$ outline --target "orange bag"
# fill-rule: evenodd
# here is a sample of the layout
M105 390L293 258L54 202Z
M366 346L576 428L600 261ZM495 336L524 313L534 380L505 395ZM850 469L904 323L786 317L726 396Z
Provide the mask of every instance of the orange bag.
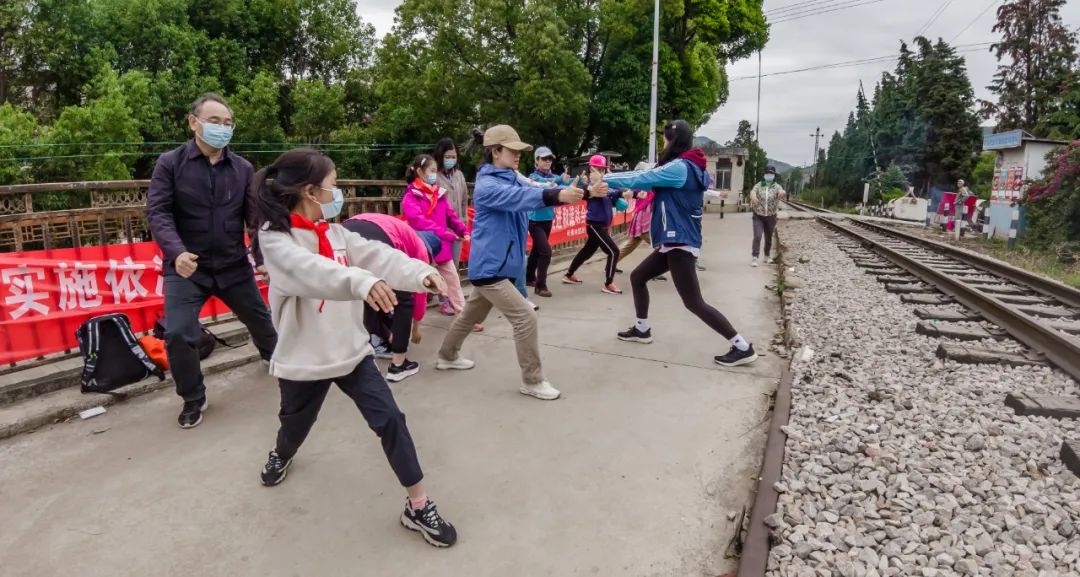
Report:
M163 340L152 335L148 335L138 339L138 342L152 362L164 371L169 371L169 364L165 344Z

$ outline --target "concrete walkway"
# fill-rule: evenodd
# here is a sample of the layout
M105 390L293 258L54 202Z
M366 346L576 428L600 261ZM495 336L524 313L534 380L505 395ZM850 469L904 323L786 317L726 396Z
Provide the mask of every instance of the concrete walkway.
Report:
M615 297L600 293L600 264L592 263L582 271L583 287L551 283L555 298L540 299L545 371L565 397L549 404L518 394L519 377L508 322L492 315L484 333L471 336L463 351L479 365L471 372L439 373L429 369L448 320L429 314L423 342L409 355L425 364L422 374L392 386L416 440L430 493L461 534L457 547L437 551L397 524L405 495L387 466L379 444L346 396L332 391L315 428L280 487L263 488L257 477L276 432L277 387L258 364L209 378L210 408L201 427L185 432L175 425L180 403L171 392L158 392L111 408L105 416L55 426L0 442L0 575L156 576L392 576L408 574L462 576L714 576L733 570L737 562L722 557L735 528L727 515L748 505L764 441L769 393L776 387L782 360L770 353L749 367L722 370L711 361L730 346L684 309L670 283L652 282L654 345L622 343L613 336L634 321L628 274L616 280L628 293ZM705 295L764 353L777 328L778 303L763 287L773 281L770 267L749 268L750 220L748 214L706 215L703 285ZM641 248L622 267L628 271L647 253Z

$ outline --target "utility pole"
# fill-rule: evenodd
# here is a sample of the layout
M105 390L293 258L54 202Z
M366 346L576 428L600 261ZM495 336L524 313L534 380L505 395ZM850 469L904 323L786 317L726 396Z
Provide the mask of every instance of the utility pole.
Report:
M651 80L650 126L649 127L649 146L648 159L651 164L655 165L656 161L657 142L656 142L657 108L658 72L658 54L659 34L660 12L660 0L655 0L653 46Z
M819 142L821 134L820 127L817 127L815 133L810 135L810 136L814 137L814 148L810 166L814 166L814 172L811 178L811 183L812 185L816 184L816 177L820 167L816 166L818 158L819 148Z
M762 63L761 65L761 51L759 48L758 53L758 65L757 100L757 114L755 126L755 143L758 142L760 131L760 115L761 93Z

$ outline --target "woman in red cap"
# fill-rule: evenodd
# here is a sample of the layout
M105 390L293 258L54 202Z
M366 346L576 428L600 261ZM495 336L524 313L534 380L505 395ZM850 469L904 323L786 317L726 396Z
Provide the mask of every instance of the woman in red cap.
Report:
M581 280L576 277L575 272L599 249L606 254L605 271L605 282L601 292L609 294L622 294L622 290L618 289L614 283L614 279L619 252L619 248L608 232L613 216L613 210L618 206L625 210L626 204L622 197L630 197L633 192L611 187L608 193L597 196L588 196L588 204L586 220L588 240L573 260L562 280L564 284L582 285ZM608 170L608 162L605 156L597 154L590 157L590 182L597 184Z

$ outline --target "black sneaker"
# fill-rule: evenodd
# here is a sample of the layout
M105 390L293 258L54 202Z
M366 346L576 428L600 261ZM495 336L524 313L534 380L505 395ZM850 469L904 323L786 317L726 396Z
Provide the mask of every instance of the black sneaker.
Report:
M261 474L261 481L263 485L268 487L277 485L286 478L287 470L291 463L291 459L285 461L279 456L276 451L270 451L268 459Z
M624 272L622 269L616 268L615 271L618 274L624 274Z
M651 333L651 329L644 331L640 331L636 326L632 326L629 330L618 333L617 335L619 339L624 341L641 343L646 344L652 343L653 339Z
M399 382L418 373L420 369L419 363L405 359L401 365L395 365L391 363L386 376L386 380L392 382Z
M185 401L181 412L178 418L178 422L181 428L187 429L197 427L202 421L202 412L206 410L208 405L205 395L202 399L191 401Z
M440 516L433 501L429 500L426 506L419 510L413 510L407 500L406 507L400 518L401 524L406 528L413 531L419 532L428 543L437 547L449 547L455 544L457 539L457 535L455 527Z
M741 351L736 347L732 346L728 353L722 356L717 356L713 359L717 364L728 367L732 367L752 363L758 358L751 343L747 351Z

